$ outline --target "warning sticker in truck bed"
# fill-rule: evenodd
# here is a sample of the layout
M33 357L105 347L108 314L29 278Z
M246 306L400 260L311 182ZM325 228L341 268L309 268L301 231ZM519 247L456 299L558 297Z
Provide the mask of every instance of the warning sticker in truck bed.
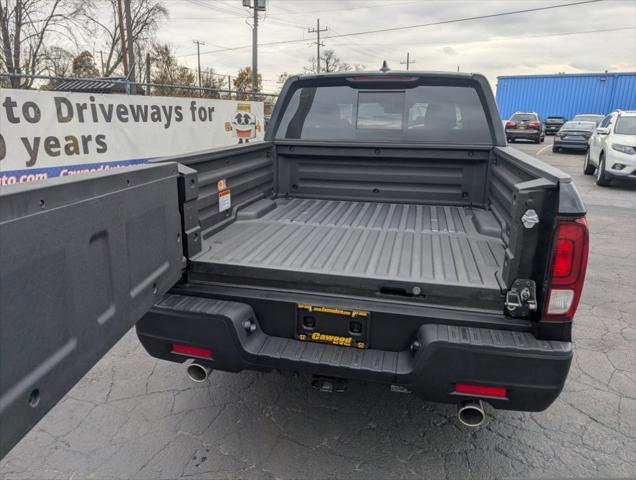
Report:
M225 211L230 209L231 207L231 193L230 189L229 189L219 192L218 196L219 202L219 212Z

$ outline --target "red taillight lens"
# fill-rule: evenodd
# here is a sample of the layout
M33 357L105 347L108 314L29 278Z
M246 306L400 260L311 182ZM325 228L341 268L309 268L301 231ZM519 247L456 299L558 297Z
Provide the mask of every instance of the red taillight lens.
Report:
M569 219L562 218L557 220L557 227L552 260L552 271L545 306L544 315L546 319L555 321L562 320L572 320L578 306L586 272L589 244L589 229L585 218Z
M516 126L516 122L512 121L508 121L507 123L506 121L506 127L514 127Z
M532 123L531 121L529 125L533 127L538 127L542 124L538 121L533 121Z
M568 275L572 268L574 249L574 242L568 239L558 239L556 247L553 268L553 276L558 277L563 277Z
M464 384L459 383L455 385L455 393L465 394L477 396L482 396L504 398L507 396L507 389L502 387L482 386L480 385Z
M172 353L173 353L195 357L208 358L212 358L212 354L211 350L205 348L179 344L172 344Z

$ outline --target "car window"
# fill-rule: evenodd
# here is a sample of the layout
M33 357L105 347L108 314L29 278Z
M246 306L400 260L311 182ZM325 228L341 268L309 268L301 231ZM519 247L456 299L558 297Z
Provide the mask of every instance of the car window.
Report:
M572 120L575 121L589 121L597 123L603 119L602 115L591 114L589 115L584 114L580 114L575 116Z
M536 121L537 119L537 115L531 114L515 114L511 117L510 121Z
M422 85L404 89L360 89L348 86L300 86L294 91L282 117L275 138L280 139L344 140L359 141L379 141L451 144L477 144L492 145L492 139L484 108L475 88L467 86Z
M632 135L636 135L636 116L622 116L617 119L614 131L615 134Z
M612 118L612 115L607 115L600 124L600 127L607 128L608 128Z
M358 100L357 129L382 129L401 130L403 117L405 96L404 92L388 92L360 92Z
M573 130L586 131L593 131L596 126L596 122L587 122L571 121L566 123L561 127L561 131Z

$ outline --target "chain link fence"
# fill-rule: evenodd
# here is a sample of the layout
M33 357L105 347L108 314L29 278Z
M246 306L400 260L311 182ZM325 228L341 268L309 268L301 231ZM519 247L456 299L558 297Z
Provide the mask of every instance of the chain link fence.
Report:
M265 106L265 115L270 115L277 98L279 94L274 93L258 92L254 95L251 91L232 89L201 87L194 85L165 84L141 82L136 82L124 77L107 78L95 77L73 77L0 72L0 87L7 88L12 88L16 80L27 78L34 80L32 89L86 93L115 94L175 97L195 97L215 99L254 101L263 101Z

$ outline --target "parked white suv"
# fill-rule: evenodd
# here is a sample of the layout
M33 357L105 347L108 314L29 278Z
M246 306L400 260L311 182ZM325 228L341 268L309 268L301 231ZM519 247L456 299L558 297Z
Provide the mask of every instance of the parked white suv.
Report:
M600 124L593 132L589 142L589 148L584 163L584 173L591 176L596 170L596 184L603 186L608 186L612 178L630 178L636 180L636 111L622 111L618 110L606 116Z

